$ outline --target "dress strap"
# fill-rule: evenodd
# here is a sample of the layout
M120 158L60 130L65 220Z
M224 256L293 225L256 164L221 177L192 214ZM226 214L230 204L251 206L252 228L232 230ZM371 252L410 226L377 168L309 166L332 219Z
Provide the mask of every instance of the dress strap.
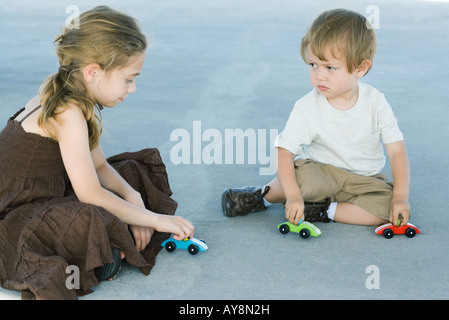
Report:
M38 105L37 107L32 110L19 121L17 122L20 124L33 113L41 107L41 105Z

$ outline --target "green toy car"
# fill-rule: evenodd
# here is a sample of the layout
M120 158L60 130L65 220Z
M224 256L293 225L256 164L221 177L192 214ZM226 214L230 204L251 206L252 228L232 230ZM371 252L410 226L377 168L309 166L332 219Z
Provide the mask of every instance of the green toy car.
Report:
M291 231L292 232L299 233L300 236L305 239L311 236L317 237L317 236L321 235L321 232L319 228L318 228L313 224L309 222L305 221L304 221L299 224L300 225L295 225L289 222L285 222L277 226L279 230L282 234L286 234Z

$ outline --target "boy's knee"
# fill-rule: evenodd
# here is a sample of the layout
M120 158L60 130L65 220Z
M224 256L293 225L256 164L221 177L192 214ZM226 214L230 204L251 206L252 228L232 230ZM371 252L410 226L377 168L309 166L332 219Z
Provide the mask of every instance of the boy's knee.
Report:
M333 197L340 189L336 182L323 165L315 162L309 159L304 160L299 158L295 163L296 180L301 190L301 193L305 201L321 201L328 197Z

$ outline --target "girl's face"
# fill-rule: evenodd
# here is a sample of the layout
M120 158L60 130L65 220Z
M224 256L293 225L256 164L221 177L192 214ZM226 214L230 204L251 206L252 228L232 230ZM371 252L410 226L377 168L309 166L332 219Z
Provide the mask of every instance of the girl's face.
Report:
M89 93L101 106L112 108L119 103L124 101L128 95L128 94L136 92L136 78L141 72L145 57L145 52L131 57L130 62L128 65L122 68L116 68L110 71L106 72L102 70L99 71L98 77L95 82L96 84L90 87Z

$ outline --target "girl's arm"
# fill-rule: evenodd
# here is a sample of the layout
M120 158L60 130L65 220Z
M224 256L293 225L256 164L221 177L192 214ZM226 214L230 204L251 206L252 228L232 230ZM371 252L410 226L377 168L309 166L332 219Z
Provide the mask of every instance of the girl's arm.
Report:
M95 169L101 186L106 189L113 192L119 196L123 199L137 206L144 207L144 205L140 194L128 184L126 180L107 162L102 149L99 144L95 149L91 151L91 154Z
M91 151L91 154L98 178L102 187L116 194L127 202L141 208L145 208L145 206L140 193L133 189L127 182L106 160L101 147L97 146L94 150ZM144 250L150 241L154 231L153 228L133 225L129 225L129 229L132 233L138 251Z
M405 225L408 221L410 216L410 206L408 201L409 197L410 171L409 161L404 141L400 141L384 145L389 158L393 177L393 193L390 208L390 220L395 226L397 223L399 214L402 214L403 219L402 220L401 225Z
M101 185L89 147L87 123L81 110L76 106L70 106L58 115L58 120L53 122L58 136L58 140L64 165L76 195L81 202L87 203L102 207L114 214L125 223L132 225L154 228L156 230L162 232L174 233L176 239L181 239L193 236L194 227L189 221L177 216L171 216L154 213L144 208L134 205L126 201L105 188ZM103 175L103 182L110 187L119 189L124 194L128 194L127 187L120 186L116 179L104 179Z
M278 147L278 153L277 176L284 193L286 199L285 208L286 217L288 221L296 225L298 224L300 219L304 220L304 210L305 206L301 191L296 180L296 176L293 162L294 154L285 149Z

